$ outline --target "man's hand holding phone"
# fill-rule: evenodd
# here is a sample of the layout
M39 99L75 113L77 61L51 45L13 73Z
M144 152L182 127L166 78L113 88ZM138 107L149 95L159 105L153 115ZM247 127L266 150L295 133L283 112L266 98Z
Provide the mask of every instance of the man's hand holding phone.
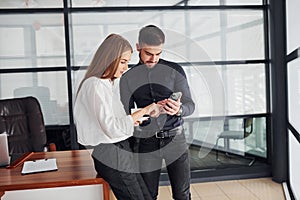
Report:
M181 92L174 92L169 98L158 102L157 104L161 105L164 109L164 112L162 112L170 115L174 115L178 113L180 109L181 105L181 102L180 102L182 94Z
M181 98L182 94L182 92L175 92L171 94L169 98L175 101L176 101Z

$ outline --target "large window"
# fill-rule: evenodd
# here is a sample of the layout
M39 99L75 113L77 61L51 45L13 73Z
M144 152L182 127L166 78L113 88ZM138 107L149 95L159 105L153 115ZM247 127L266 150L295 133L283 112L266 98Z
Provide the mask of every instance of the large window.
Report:
M65 45L63 21L63 14L7 14L5 15L0 15L0 43L1 41L0 54L1 58L0 65L0 69L11 68L25 68L48 67L65 66L66 64Z
M0 40L1 44L0 51L0 68L4 73L0 73L0 93L1 98L11 98L25 96L35 96L40 101L46 124L46 125L61 124L69 124L68 97L66 70L66 54L63 21L63 13L58 14L10 14L0 15Z
M256 11L248 10L247 12L239 10L220 11L216 10L211 11L205 10L177 11L165 10L167 11L143 11L142 15L138 12L76 13L72 15L73 44L74 48L73 57L75 66L84 66L88 65L96 49L103 39L110 33L120 33L131 41L134 47L136 42L139 28L145 25L153 23L163 28L166 35L166 43L164 47L163 57L184 64L191 85L191 89L199 106L199 110L193 115L204 116L210 116L212 111L213 107L221 107L217 104L224 104L224 108L216 112L212 115L232 115L262 113L266 113L266 95L265 64L247 65L243 64L235 65L218 65L213 62L217 61L256 60L264 59L263 16L261 11ZM220 87L218 93L224 93L225 97L222 101L214 101L211 97L215 83L211 84L211 80L219 81ZM139 58L136 51L132 58L131 63L137 63ZM204 62L211 62L209 66L205 65Z
M300 116L299 112L300 102L300 40L299 36L300 32L300 28L296 19L300 18L300 14L297 8L300 6L300 2L296 0L286 1L287 25L287 55L288 60L287 67L288 93L288 123L289 121L288 142L289 146L288 151L288 167L289 173L288 182L292 192L293 199L300 199L300 190L299 192L300 184L300 173L299 169L300 163L299 157L300 149L300 122L299 120Z
M256 116L255 133L248 139L239 143L232 143L232 148L239 151L247 152L261 157L266 158L266 118L268 111L268 105L267 98L269 90L266 77L268 69L265 52L266 44L264 5L258 0L217 0L209 1L203 0L177 1L172 0L164 1L117 0L107 1L90 1L72 0L68 9L63 9L63 1L58 0L12 1L5 0L0 2L0 37L0 98L10 98L29 95L37 96L40 101L47 125L73 125L72 116L72 110L74 95L77 86L81 79L85 69L89 64L95 51L104 38L111 33L119 33L129 40L134 48L137 40L138 31L143 25L154 24L162 28L167 36L162 57L179 63L183 66L189 81L193 97L197 106L194 114L186 119L191 124L188 135L192 144L206 144L213 148L218 134L223 131L225 122L231 127L237 129L242 126L242 118L251 115ZM136 50L132 57L131 64L138 63L138 55ZM235 119L229 122L224 119L233 115ZM220 148L225 145L220 144Z

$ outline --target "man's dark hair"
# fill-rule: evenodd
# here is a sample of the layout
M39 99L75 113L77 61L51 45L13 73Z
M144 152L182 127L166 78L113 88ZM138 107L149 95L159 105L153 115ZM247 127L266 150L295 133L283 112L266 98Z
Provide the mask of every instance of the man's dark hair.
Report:
M139 31L139 34L138 41L140 45L143 44L151 45L156 46L162 44L164 44L165 40L165 36L162 30L156 26L154 25L148 25L144 27Z

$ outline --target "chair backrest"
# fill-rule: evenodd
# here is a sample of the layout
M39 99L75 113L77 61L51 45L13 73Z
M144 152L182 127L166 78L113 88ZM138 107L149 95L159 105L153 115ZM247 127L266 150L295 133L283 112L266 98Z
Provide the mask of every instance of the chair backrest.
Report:
M51 100L50 97L50 90L48 87L42 86L33 86L31 87L22 87L14 89L13 94L14 94L14 98L17 98L29 96L34 96L39 102L41 106L41 109L44 115L44 120L46 124L53 124L57 123L57 105L57 101L55 100Z
M0 133L6 132L8 135L9 151L10 155L17 153L36 152L43 151L46 144L47 140L44 122L43 116L40 105L38 101L35 97L26 97L20 98L6 99L0 100Z
M244 133L244 138L248 137L253 131L253 119L252 117L248 117L243 119Z

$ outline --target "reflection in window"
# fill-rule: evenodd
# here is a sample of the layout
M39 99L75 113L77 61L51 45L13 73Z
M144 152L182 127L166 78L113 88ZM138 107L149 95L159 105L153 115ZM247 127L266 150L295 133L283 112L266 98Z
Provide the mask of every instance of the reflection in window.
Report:
M157 0L142 0L144 1L138 0L84 0L86 1L78 0L72 0L72 6L75 7L121 7L140 6L166 6L185 5L179 0L163 0L165 1Z
M91 56L101 42L108 34L113 32L121 34L129 40L133 46L135 46L139 29L143 26L150 24L154 24L159 26L165 31L166 35L165 51L163 53L163 57L178 62L193 62L227 60L235 60L264 59L264 53L263 15L261 11L248 10L243 12L239 10L222 11L214 10L205 10L197 11L193 10L187 11L143 11L142 13L133 11L127 12L83 13L76 13L72 14L72 25L74 44L74 65L88 65L90 61ZM138 61L138 56L133 54L131 62L134 63Z
M28 73L6 74L0 74L0 93L1 99L20 97L28 96L32 96L36 97L39 101L41 105L46 125L51 125L58 124L60 125L69 124L68 96L66 76L66 72L45 72L41 73Z
M63 1L61 0L1 0L0 3L0 8L52 8L63 7Z
M186 5L191 6L197 6L218 5L262 5L262 0L188 0L184 1L178 0L163 0L165 1L157 0L142 0L144 1L138 0L84 0L86 1L78 0L72 0L72 3L73 7L121 7L142 6L146 6L144 7L151 6L182 6Z
M0 64L0 68L23 68L48 67L65 66L66 59L65 56L65 40L63 24L63 14L27 14L25 15L0 15L1 26L0 31L0 40L1 44L0 49L0 56L1 60Z

